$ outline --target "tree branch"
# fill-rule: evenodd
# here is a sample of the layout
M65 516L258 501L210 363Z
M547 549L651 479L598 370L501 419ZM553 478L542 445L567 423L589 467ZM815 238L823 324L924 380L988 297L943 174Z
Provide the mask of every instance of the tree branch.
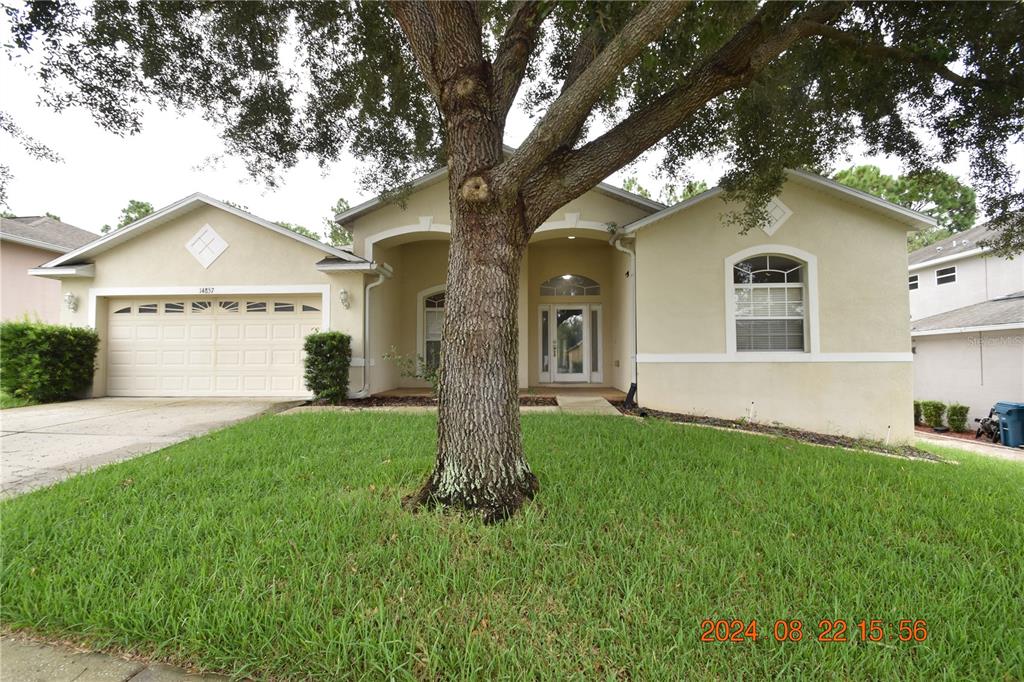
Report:
M826 24L812 23L808 28L811 35L817 35L858 51L867 56L900 61L918 66L956 85L967 87L984 87L1008 85L1006 81L995 81L987 79L964 76L953 71L944 63L915 52L909 49L863 40L857 35Z
M844 4L821 5L766 35L765 17L774 3L767 3L720 48L684 79L660 97L639 109L601 136L578 149L552 158L541 173L536 174L522 187L527 209L527 225L537 226L556 209L584 192L656 144L709 102L725 92L746 86L765 66L801 39L811 34L818 22L832 20L842 12Z
M434 20L430 10L422 3L407 1L395 1L390 3L390 8L409 42L412 53L416 59L427 86L440 108L441 102L441 89L433 59L437 38Z
M554 3L537 0L529 0L517 4L499 42L493 65L493 107L499 119L504 121L513 103L536 45L541 26L554 7Z
M552 153L564 144L587 118L594 103L622 72L645 48L652 41L659 37L684 9L685 2L653 2L647 5L616 34L590 65L554 102L518 150L497 169L495 175L505 188L518 189L524 180L545 162Z

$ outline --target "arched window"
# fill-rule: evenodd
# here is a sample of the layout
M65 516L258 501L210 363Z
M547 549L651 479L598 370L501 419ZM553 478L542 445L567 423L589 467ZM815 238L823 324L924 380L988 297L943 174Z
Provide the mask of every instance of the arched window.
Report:
M573 274L566 274L556 276L542 283L540 289L540 296L599 296L601 292L600 285L595 281L585 276Z
M445 292L441 291L425 297L423 313L424 324L423 353L424 361L429 369L436 369L440 363L441 351L441 344L445 303Z
M737 352L764 351L806 351L805 336L806 319L805 294L806 270L805 263L787 256L768 254L752 256L733 265L733 285L735 313L735 348Z

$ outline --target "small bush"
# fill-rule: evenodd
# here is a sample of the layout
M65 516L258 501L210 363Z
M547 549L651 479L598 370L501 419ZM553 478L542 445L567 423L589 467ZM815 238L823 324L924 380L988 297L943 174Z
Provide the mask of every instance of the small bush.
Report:
M440 366L430 366L422 355L404 355L398 352L397 348L392 346L391 350L382 356L382 359L394 361L401 377L424 381L428 382L433 396L437 398L440 378Z
M921 401L917 401L913 401L914 417L914 425L922 425L922 412Z
M947 419L949 426L952 431L961 433L967 431L967 419L969 407L961 404L953 403L948 406L947 411Z
M946 409L946 405L939 401L921 401L922 412L925 423L932 428L941 428L945 425L943 419Z
M87 328L56 325L24 321L13 321L0 324L0 387L10 396L40 403L63 401L83 397L92 382L99 339L95 331Z
M306 353L304 378L306 386L314 395L315 399L333 404L343 401L348 398L349 372L351 361L351 336L340 332L321 332L308 335L305 339L304 348Z

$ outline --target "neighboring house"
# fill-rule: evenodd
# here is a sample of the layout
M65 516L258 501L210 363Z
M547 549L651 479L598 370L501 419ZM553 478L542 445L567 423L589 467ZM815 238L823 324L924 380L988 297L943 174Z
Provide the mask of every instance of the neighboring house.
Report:
M915 399L962 403L970 407L970 419L984 417L995 402L1002 400L1024 401L1024 258L1011 259L994 256L978 243L992 234L996 226L986 223L914 252L909 255L909 281L914 353Z
M29 276L28 270L96 239L98 235L62 222L49 216L27 216L29 217L0 218L0 319L6 320L26 318L54 323L61 320L61 287L59 282Z
M538 229L522 262L519 290L519 386L611 386L625 391L636 380L640 404L656 409L784 423L813 430L898 439L912 436L912 375L905 272L907 231L935 224L930 218L810 174L791 170L784 189L771 205L772 223L743 235L722 220L729 208L716 188L670 208L603 183L565 206ZM440 353L450 226L446 170L417 179L402 205L373 199L336 216L354 237L350 252L313 241L204 195L193 195L32 272L63 281L64 290L82 301L77 312L64 311L65 322L94 326L104 340L93 395L303 395L301 339L310 331L329 328L352 334L352 392L359 397L422 383L401 376L395 363L381 358L392 349L436 363Z

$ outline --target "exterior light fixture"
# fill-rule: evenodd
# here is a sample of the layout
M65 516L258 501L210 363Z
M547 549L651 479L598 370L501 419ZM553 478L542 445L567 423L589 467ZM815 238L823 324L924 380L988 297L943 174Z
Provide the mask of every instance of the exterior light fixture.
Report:
M576 239L576 237L575 235L572 235L568 236L569 241L570 240L572 240Z
M79 299L74 293L69 292L64 295L63 299L65 306L69 311L73 312L77 312L79 305Z
M350 298L349 293L345 288L339 290L339 299L342 306L346 309L350 309Z
M573 275L571 274L565 274L561 276L563 280L568 280L572 279Z

